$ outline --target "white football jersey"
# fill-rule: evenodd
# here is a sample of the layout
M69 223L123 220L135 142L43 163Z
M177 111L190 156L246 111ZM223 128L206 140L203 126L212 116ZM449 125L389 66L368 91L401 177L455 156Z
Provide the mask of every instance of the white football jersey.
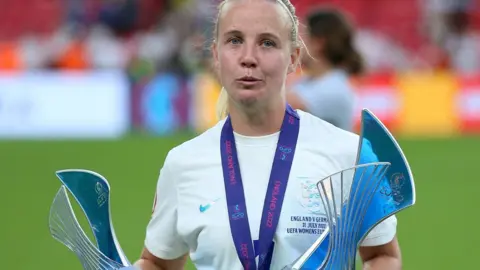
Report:
M146 248L157 257L165 259L173 259L188 253L198 270L242 269L231 234L220 152L220 135L225 119L204 133L172 149L168 154L158 180L154 212L147 227L145 243ZM327 224L326 217L319 197L311 194L318 194L316 182L332 174L355 165L359 140L358 135L342 130L308 113L297 110L300 118L300 130L294 159L278 225L274 239L274 249L270 269L275 270L281 269L294 261L310 247L325 229ZM244 189L249 223L253 241L258 239L263 206L279 133L258 137L250 137L234 134ZM393 215L375 227L361 243L365 246L381 245L391 241L396 233L397 220Z

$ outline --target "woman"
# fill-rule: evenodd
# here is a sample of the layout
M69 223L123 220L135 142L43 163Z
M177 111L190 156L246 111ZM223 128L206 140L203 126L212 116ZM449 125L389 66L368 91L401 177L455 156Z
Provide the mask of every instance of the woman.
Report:
M168 154L158 180L154 211L146 231L145 246L141 258L134 264L142 269L182 270L189 255L197 269L258 269L281 269L295 260L315 241L326 226L325 213L313 206L302 203L302 194L313 187L306 179L317 180L355 164L358 136L339 129L303 111L295 111L286 106L285 82L288 73L294 71L300 56L301 43L298 34L298 24L293 6L288 0L275 1L263 0L229 0L220 5L212 51L217 71L225 92L219 102L223 113L228 112L228 117L197 137L171 150ZM391 217L376 227L361 244L360 253L368 269L400 269L400 254L396 237L396 219ZM311 226L318 229L302 230Z
M320 9L308 15L306 19L308 31L306 43L310 56L303 59L309 75L301 79L292 86L292 90L288 94L288 102L295 108L304 110L342 129L352 131L354 124L354 92L349 80L349 76L356 76L362 73L364 68L362 58L355 49L353 31L344 16L338 11L334 9Z

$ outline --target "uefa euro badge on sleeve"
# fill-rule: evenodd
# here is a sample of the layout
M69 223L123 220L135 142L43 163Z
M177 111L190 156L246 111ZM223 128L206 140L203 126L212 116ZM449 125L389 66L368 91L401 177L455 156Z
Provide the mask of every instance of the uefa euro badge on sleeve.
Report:
M117 240L113 227L110 212L110 188L106 179L102 176L94 172L86 170L63 170L56 173L57 176L63 184L58 191L50 208L49 225L50 232L54 239L62 243L77 255L84 269L106 270L115 269L134 269L123 252ZM78 203L86 216L96 241L97 245L93 244L81 227L73 211L72 206L68 197L67 190L71 193Z
M394 138L380 120L368 110L364 109L362 113L362 129L356 166L334 174L320 181L317 185L328 220L329 226L311 247L291 265L285 268L303 270L309 269L346 270L355 269L356 256L358 247L363 240L374 227L387 218L415 204L415 188L412 173L403 152Z

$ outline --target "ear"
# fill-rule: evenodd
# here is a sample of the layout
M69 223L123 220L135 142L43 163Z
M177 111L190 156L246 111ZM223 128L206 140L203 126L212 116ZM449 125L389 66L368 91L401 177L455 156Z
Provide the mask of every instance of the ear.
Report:
M288 69L288 74L292 73L292 72L296 71L298 65L300 60L300 55L301 51L300 47L296 47L296 48L292 50L292 52L290 56L290 63Z

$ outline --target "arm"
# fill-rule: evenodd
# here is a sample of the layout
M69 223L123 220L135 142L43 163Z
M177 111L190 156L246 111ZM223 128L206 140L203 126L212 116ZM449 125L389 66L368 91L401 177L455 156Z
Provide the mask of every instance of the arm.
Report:
M402 268L400 247L398 241L395 236L393 240L383 245L375 246L362 246L358 249L363 262L364 267L362 268L365 270L401 270Z
M157 257L151 253L145 248L142 252L141 257L134 265L135 266L142 270L183 270L187 259L189 255L184 255L176 259L168 260L161 259Z
M178 201L175 177L178 175L175 170L175 161L170 152L167 156L164 166L161 170L157 184L152 216L148 224L146 232L145 244L140 259L133 265L143 270L179 270L184 268L188 255L188 245L184 242L177 229L178 219Z

